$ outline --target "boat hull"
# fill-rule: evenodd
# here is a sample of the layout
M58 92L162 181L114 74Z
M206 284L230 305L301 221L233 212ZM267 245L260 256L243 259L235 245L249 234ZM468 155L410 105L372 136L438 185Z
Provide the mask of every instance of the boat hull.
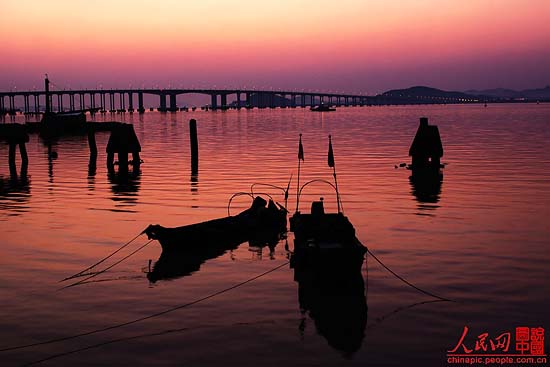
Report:
M151 225L144 231L150 239L157 239L162 247L163 251L186 251L197 247L208 246L224 246L243 243L251 239L264 238L269 238L275 235L286 231L286 212L284 208L275 206L272 202L266 207L266 201L259 197L256 197L253 204L250 208L235 216L230 216L199 223L173 228L168 228L158 225Z

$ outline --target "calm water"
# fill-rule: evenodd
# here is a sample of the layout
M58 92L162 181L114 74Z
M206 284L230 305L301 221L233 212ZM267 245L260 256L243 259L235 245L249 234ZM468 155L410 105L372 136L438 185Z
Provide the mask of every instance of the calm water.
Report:
M334 113L313 113L303 109L116 115L104 119L133 122L142 146L142 171L128 180L107 175L105 149L108 133L97 133L99 154L96 174L88 173L88 151L86 138L65 138L52 147L58 159L48 160L47 148L35 134L27 145L30 161L27 181L10 179L7 163L7 145L0 145L0 197L1 269L0 348L68 336L129 321L196 300L286 263L285 240L273 250L253 248L247 243L205 263L193 275L150 283L143 271L161 255L157 242L90 282L58 292L59 280L79 271L112 252L151 223L178 226L226 215L228 198L235 192L248 191L254 181L285 186L293 173L289 208L295 210L298 134L303 132L304 158L300 182L315 178L331 179L331 171L326 164L327 136L332 133L339 184L345 212L356 228L359 238L390 267L415 285L458 302L424 303L433 300L400 282L369 257L362 271L366 283L367 323L359 350L351 355L331 342L331 330L317 330L315 316L300 312L297 283L288 265L255 281L195 305L128 326L67 341L0 353L0 365L20 365L70 351L77 352L49 360L44 365L148 365L235 366L304 365L351 366L380 365L446 365L446 351L455 346L465 325L470 328L469 346L482 331L494 336L519 326L550 327L549 243L550 173L550 105L494 105L343 108ZM441 187L427 195L409 182L409 172L393 166L407 160L408 149L422 115L439 126L445 150L443 161L447 163ZM198 120L200 161L198 177L191 177L188 119ZM334 195L324 185L310 185L301 199L301 210L306 210L314 198L324 195L327 209L335 209ZM230 208L233 214L250 205L245 197L237 197ZM268 192L282 203L281 193L261 186L258 190ZM142 236L131 249L147 241ZM333 321L346 315L333 314Z

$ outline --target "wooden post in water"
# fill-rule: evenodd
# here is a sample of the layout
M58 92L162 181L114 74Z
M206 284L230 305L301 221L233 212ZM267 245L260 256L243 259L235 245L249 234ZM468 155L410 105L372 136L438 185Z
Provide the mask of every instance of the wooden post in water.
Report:
M89 166L89 170L88 172L89 176L91 176L95 175L96 171L97 159L97 148L95 136L95 132L93 128L89 127L88 130L88 140L90 152Z
M9 165L10 173L13 175L17 175L16 162L15 163L16 149L17 143L10 141L9 144Z
M190 134L191 159L191 168L192 174L197 174L198 172L198 147L197 128L197 124L195 119L191 119L189 122Z
M19 147L21 158L21 162L22 166L27 166L28 164L28 157L26 149L26 144L24 141L20 141L19 143Z
M88 131L88 141L89 145L90 155L91 156L97 157L97 148L95 136L95 132L93 128L89 128Z

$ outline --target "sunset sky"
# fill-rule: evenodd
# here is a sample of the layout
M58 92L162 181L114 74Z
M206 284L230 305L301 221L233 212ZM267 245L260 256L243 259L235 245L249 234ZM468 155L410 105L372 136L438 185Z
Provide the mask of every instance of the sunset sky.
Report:
M550 0L513 1L503 0L448 1L444 0L394 1L343 0L335 1L278 0L274 1L242 0L207 0L193 1L169 0L0 0L0 44L2 48L0 66L0 90L42 88L42 77L46 71L57 85L73 88L88 87L144 87L238 86L374 93L416 85L426 85L449 90L460 90L502 87L520 89L550 85Z

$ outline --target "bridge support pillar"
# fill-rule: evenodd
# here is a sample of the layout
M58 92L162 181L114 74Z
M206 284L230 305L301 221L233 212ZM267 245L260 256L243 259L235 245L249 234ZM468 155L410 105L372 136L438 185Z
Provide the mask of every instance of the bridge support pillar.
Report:
M125 112L125 102L124 93L120 92L119 95L119 107L118 112Z
M0 114L2 114L3 115L5 111L4 100L4 96L0 96Z
M236 93L237 101L237 109L241 109L241 93L239 92Z
M177 111L178 107L177 109L176 98L176 94L170 94L169 97L170 102L170 106L169 111L173 112Z
M145 111L143 103L143 93L138 93L138 112L140 113L144 113Z
M225 110L226 108L227 110L227 95L225 94L221 94L221 108Z
M217 108L217 96L216 94L212 94L211 97L211 108L214 110L218 109Z
M29 99L28 95L24 95L23 98L24 96L24 112L25 114L29 112Z
M166 104L166 94L160 94L160 105L158 109L158 111L162 112L166 112L167 109Z
M251 93L249 93L247 92L245 97L246 99L246 106L247 108L251 108L253 107L251 101Z
M14 96L9 96L9 99L10 111L13 111L15 107L14 107L15 105Z
M110 112L116 112L115 107L115 98L114 93L109 93L110 101L109 113Z
M128 112L134 112L133 103L133 93L129 92L128 95Z

